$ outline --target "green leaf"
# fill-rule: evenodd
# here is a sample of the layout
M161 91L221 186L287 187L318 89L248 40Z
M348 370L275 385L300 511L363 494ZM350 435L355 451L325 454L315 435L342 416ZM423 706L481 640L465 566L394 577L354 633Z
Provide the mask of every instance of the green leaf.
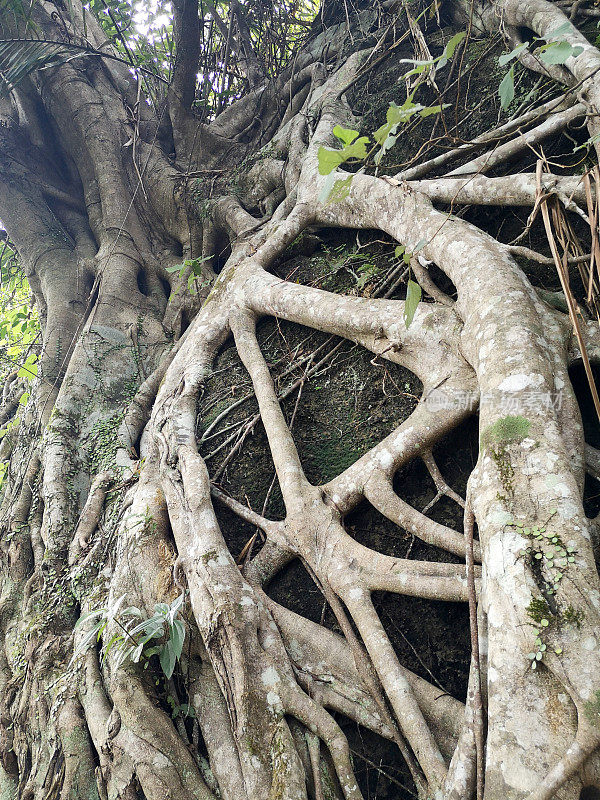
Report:
M464 39L466 35L465 31L457 33L450 39L445 48L444 53L449 59L453 56L457 46Z
M183 262L166 268L166 272L171 273L179 272L182 275L186 268L190 267L192 271L192 279L194 276L198 277L202 276L202 272L201 265L207 261L210 260L211 256L206 256L201 258L187 259Z
M25 362L17 374L19 378L20 377L25 378L31 381L31 380L37 376L38 368L37 361L37 357L35 353L30 353Z
M76 629L87 620L103 616L107 613L105 608L101 608L93 611L88 612L80 616L75 625L75 629Z
M358 131L346 129L339 125L336 125L333 129L333 134L345 145L349 145L355 140L358 135Z
M451 57L452 58L457 47L466 36L466 32L463 31L456 34L448 41L442 55L439 59L437 66L439 68L443 68Z
M377 153L374 158L375 163L378 165L386 152L394 146L397 140L398 136L388 135L382 144L381 149Z
M169 620L171 624L178 613L181 609L183 605L185 598L185 594L183 591L171 604L169 608Z
M374 132L373 137L378 144L385 150L390 149L396 141L395 137L391 143L388 139L395 136L398 126L408 121L416 113L423 110L423 106L414 103L411 94L401 107L392 102L388 108L386 115L386 123Z
M415 281L409 280L407 287L407 294L404 309L404 317L406 328L408 328L412 322L417 308L421 298L421 287Z
M76 648L70 661L69 666L77 659L77 657L86 651L93 641L98 640L102 632L106 625L106 621L102 616L90 629L81 640ZM98 616L95 612L92 614L86 615L78 621L78 623L85 619L89 619L93 616ZM100 613L103 613L104 608Z
M503 54L498 58L498 62L499 66L503 67L519 55L525 50L526 50L530 43L528 42L523 42L508 53Z
M373 137L377 143L383 147L383 144L387 138L390 134L390 132L394 126L393 123L387 122L376 130Z
M5 94L11 91L25 78L34 71L44 67L57 66L78 57L98 54L91 49L72 44L56 42L25 39L0 40L0 94Z
M324 182L318 198L319 202L323 204L326 204L333 187L337 180L335 172L330 172L332 173L328 174Z
M422 109L419 114L422 118L426 118L432 115L437 114L441 112L442 108L446 108L451 104L445 104L441 105L428 106Z
M499 86L499 95L502 108L506 109L510 104L514 98L515 93L514 88L514 66L512 66L509 72L504 77Z
M171 627L171 638L173 650L176 658L179 659L181 655L185 638L185 628L183 622L180 620L175 620Z
M365 285L375 277L379 273L379 269L373 264L370 264L365 267L360 269L361 274L356 284L358 289L360 290L364 289Z
M102 660L104 662L110 651L115 644L118 644L122 650L124 645L123 636L119 633L115 633L105 645L104 648Z
M204 256L206 257L192 259L192 260L184 262L190 266L194 275L198 277L202 276L202 272L201 265L210 259L213 256Z
M549 39L566 34L566 33L573 32L573 24L568 21L559 26L558 28L547 34L544 38Z
M161 648L159 654L159 659L161 667L167 679L171 678L173 674L176 662L176 658L173 649L172 643L169 639Z
M132 606L127 608L122 612L122 616L130 616L141 617L141 612L139 608L135 607Z
M318 166L319 174L324 175L328 175L341 164L344 163L346 159L342 151L338 150L334 150L321 146L318 151Z
M367 155L367 150L366 146L369 141L369 137L363 136L358 139L352 144L345 146L342 151L345 157L344 160L348 160L350 158L364 159Z
M163 635L164 629L164 620L155 615L149 619L145 619L128 632L131 637L136 637L139 633L149 634L153 639Z
M548 627L549 625L549 620L545 618L541 619L540 623L542 627Z
M568 42L563 40L556 42L551 42L541 48L539 56L540 60L547 64L554 65L559 65L563 64L571 57L576 57L583 51L583 47L574 47Z
M431 59L427 60L411 60L416 66L408 72L403 75L404 79L408 78L415 74L422 74L426 70L432 67L437 63L438 59Z
M349 174L347 178L343 179L336 179L327 199L327 204L332 203L339 202L345 199L349 194L352 181L354 177L354 174Z
M142 655L143 650L145 642L141 642L138 646L133 649L131 653L131 661L134 663L138 663Z

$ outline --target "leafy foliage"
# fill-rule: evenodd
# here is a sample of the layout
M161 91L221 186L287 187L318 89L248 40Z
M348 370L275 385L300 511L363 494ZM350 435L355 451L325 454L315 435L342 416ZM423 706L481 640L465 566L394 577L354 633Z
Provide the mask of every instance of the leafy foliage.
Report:
M320 175L327 176L318 200L324 203L339 202L347 197L351 189L352 175L342 178L336 177L335 170L344 163L361 165L361 170L369 166L369 159L373 154L373 164L377 167L387 151L393 147L399 135L399 129L417 115L423 118L440 113L445 106L441 105L424 106L415 102L415 95L418 88L418 84L408 95L401 106L391 101L386 114L386 122L373 132L372 136L359 136L359 132L336 125L331 133L342 143L342 149L334 149L321 146L318 151L318 167ZM445 66L452 57L461 41L466 37L465 32L459 32L449 40L440 56L424 61L409 61L416 65L404 75L405 79L416 74L420 75L435 67L439 69Z
M392 148L397 139L399 127L409 121L416 114L425 117L439 113L442 109L442 105L423 106L414 102L414 90L400 107L393 102L389 105L386 116L386 122L370 136L359 136L359 132L336 125L332 132L343 145L342 149L332 149L321 146L318 151L318 167L320 175L329 176L341 165L347 162L368 165L367 160L374 152L374 163L378 165L386 151ZM332 202L343 199L348 194L352 177L338 180L331 178L326 182L321 198L321 202ZM374 141L373 145L368 151L366 146Z
M202 257L204 258L186 259L182 263L167 268L166 271L170 273L178 273L181 278L189 268L189 274L187 278L187 287L190 294L194 295L198 293L197 279L203 277L202 264L209 260L211 257ZM200 288L204 288L211 283L205 280L200 282Z
M168 679L172 677L176 663L181 656L185 637L185 627L183 621L179 618L185 597L182 592L171 604L159 603L154 606L154 613L151 617L144 619L140 610L133 606L120 611L124 595L117 600L111 608L100 608L81 616L76 625L76 629L88 621L93 623L76 647L71 663L80 655L84 653L94 641L100 641L104 632L109 626L116 625L120 630L105 643L103 649L103 661L113 649L116 653L117 667L128 660L135 664L145 659L144 669L148 666L149 660L153 655L157 655L163 672ZM137 619L137 624L131 624Z
M33 6L20 0L0 0L0 13L10 13L16 22L5 39L0 41L0 91L8 91L34 70L59 64L81 56L92 56L117 59L126 63L143 78L145 90L151 102L158 105L164 101L176 55L171 4L134 0L88 0L83 7L84 31L88 20L97 19L114 49L104 48L100 51L64 42L50 42L35 38L37 30L31 19ZM228 0L208 0L200 9L201 60L199 65L194 109L203 119L212 118L249 89L248 81L237 63L238 54L228 34L229 28L235 33L237 17L242 17L258 62L264 70L267 77L276 77L292 59L305 38L318 10L318 0L283 0L275 4L266 4L258 0L243 0L233 3ZM67 15L71 13L70 1L66 2ZM21 38L9 39L8 35L14 36L14 29ZM0 18L0 35L4 32Z
M74 58L89 54L89 49L74 45L33 39L33 40L11 39L7 40L0 40L0 93L8 93L13 89L26 77L37 69L59 65Z
M571 30L571 24L567 23L543 38L534 36L532 42L526 41L521 43L511 51L500 56L498 62L500 66L505 66L513 60L520 57L534 42L546 42L537 48L535 56L542 63L548 65L563 65L571 57L575 58L583 52L583 48L579 46L573 46L565 38L559 38ZM515 72L514 63L499 85L499 95L502 108L506 109L514 99L515 93L514 80Z
M31 381L37 376L37 354L36 350L39 334L39 321L37 313L31 304L29 285L19 266L16 253L9 242L5 241L0 246L0 380L4 381L9 374L17 369L17 376ZM21 401L26 402L26 398Z

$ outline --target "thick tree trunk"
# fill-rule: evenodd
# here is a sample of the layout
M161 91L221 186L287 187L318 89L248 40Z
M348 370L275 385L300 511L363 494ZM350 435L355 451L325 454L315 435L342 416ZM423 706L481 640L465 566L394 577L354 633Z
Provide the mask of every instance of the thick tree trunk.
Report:
M393 49L398 21L393 8L382 15L369 42L350 47L346 22L314 35L275 80L266 79L243 8L236 2L225 36L248 80L248 92L207 124L192 114L201 30L195 2L174 3L177 55L167 97L149 104L124 63L87 56L32 74L0 102L0 216L20 254L42 320L41 375L25 409L6 392L6 419L19 421L3 439L0 456L10 462L3 490L0 619L0 798L292 800L363 797L342 720L350 720L392 743L419 798L578 799L583 786L600 787L600 585L592 548L597 526L583 511L585 471L598 477L598 451L585 443L581 415L568 372L584 345L591 362L600 360L599 320L579 314L577 340L568 315L547 304L513 256L515 252L554 265L551 257L499 241L446 208L469 204L533 208L551 229L570 210L597 229L591 189L579 175L484 175L573 121L584 118L593 137L597 125L600 54L556 5L542 0L482 2L469 9L469 25L489 31L528 28L543 38L560 28L575 53L562 66L579 95L545 103L499 129L508 142L453 170L450 176L422 177L451 159L473 154L471 143L391 177L356 173L343 196L325 202L326 179L319 171L319 148L334 146L333 126L358 127L345 97L385 47ZM403 367L421 380L422 394L407 419L389 419L389 434L320 486L310 482L285 410L257 326L266 317L355 343L373 354L374 363ZM410 300L387 299L395 271L377 297L347 296L277 276L277 265L293 243L323 228L377 230L401 245L431 302L420 302L411 321ZM405 667L383 625L375 592L469 606L472 649L465 704ZM231 342L251 382L258 409L214 459L203 443L238 402L209 418L199 406L221 348ZM262 422L285 512L274 521L223 491L219 481L247 434ZM442 554L430 560L389 555L354 538L346 520L362 502ZM445 483L431 450L476 411L479 415L479 452L463 499ZM398 494L393 476L419 458L425 463L439 492L465 511L464 533L433 519ZM295 558L301 562L329 605L337 633L269 597L269 584ZM69 12L58 2L35 5L32 17L43 38L109 48L100 26L74 2ZM222 516L231 512L256 532L237 562ZM309 355L291 395L331 357L325 345ZM223 171L208 202L199 201L193 177ZM141 640L148 629L128 630L158 617L161 636ZM455 299L436 285L432 262L445 276Z

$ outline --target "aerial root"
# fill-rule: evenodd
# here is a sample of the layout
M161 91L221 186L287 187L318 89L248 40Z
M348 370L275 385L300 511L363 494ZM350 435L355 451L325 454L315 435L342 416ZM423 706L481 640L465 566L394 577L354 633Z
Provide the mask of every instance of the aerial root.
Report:
M404 674L397 656L374 608L370 597L362 593L355 598L350 590L344 601L353 619L391 705L399 727L415 755L428 783L430 791L434 792L442 787L447 771L441 753L430 728L427 724L419 707L412 689Z
M450 407L443 413L430 413L429 401L434 398L435 387L424 386L423 398L411 414L398 427L345 470L322 487L329 497L333 499L340 513L347 514L362 500L371 475L381 471L390 482L398 469L429 449L470 415L471 411L463 405L454 402L454 398L460 399L474 390L474 384L464 380L459 376L450 376L443 382L444 400Z
M332 759L336 774L341 785L345 800L363 800L363 796L357 784L351 762L349 749L347 740L341 729L329 713L291 682L285 681L281 684L280 695L285 711L300 721L326 744Z
M587 109L583 103L568 106L572 101L566 100L566 108L556 109L554 113L536 127L497 147L493 150L485 153L449 172L447 176L452 177L471 174L475 175L487 172L513 158L530 146L562 131L575 121L585 115Z
M476 696L479 686L479 673L472 656L470 667L466 704L464 710L462 731L451 759L444 788L444 800L464 800L471 797L475 794L477 779L477 748L475 731L476 721L475 706Z
M560 110L563 100L562 98L554 98L515 118L508 121L495 129L486 132L476 137L470 142L464 143L452 150L447 151L433 158L409 168L397 174L395 178L409 181L419 178L448 163L472 152L485 144L495 144L521 131L526 127Z
M178 734L170 718L152 702L146 693L139 678L130 670L121 669L116 672L110 687L112 698L120 718L120 727L114 742L122 742L135 766L136 773L146 796L150 799L161 797L166 785L183 800L214 800L214 796L204 781L188 747Z
M328 585L322 583L310 568L308 564L304 564L307 568L329 604L334 614L351 651L357 671L367 692L371 695L378 709L380 717L383 723L391 732L391 737L398 747L409 769L420 794L424 796L427 788L421 772L418 765L400 733L387 705L377 673L367 653L357 638L340 601L336 595Z
M433 500L428 503L424 510L423 514L436 503L441 497L446 496L453 500L464 509L465 505L465 501L447 484L442 475L433 456L433 454L430 450L423 453L421 457L425 464L429 473L433 480L437 489L437 493Z
M234 443L230 451L221 462L213 477L213 481L217 481L221 478L232 459L240 450L249 435L261 419L260 412L243 421L234 425L234 431L210 453L205 456L205 460L212 459L228 445ZM335 345L316 362L309 365L303 375L294 381L284 389L278 392L277 396L280 402L290 396L294 391L299 390L308 379L327 368L334 356L340 349L343 342ZM218 420L222 418L244 402L247 398L241 398L220 414ZM313 355L322 350L327 343L325 343L315 350ZM201 440L205 442L208 437L209 429L208 428ZM209 427L214 430L217 419ZM289 369L290 372L296 365L292 364ZM285 370L281 378L287 374L289 370ZM306 357L312 362L311 356Z
M467 543L463 535L443 525L432 520L407 503L396 494L391 483L381 471L375 469L365 486L365 496L374 507L387 518L427 543L453 553L464 558L466 554ZM481 555L479 543L474 543L474 553L476 561L481 562Z
M428 270L428 266L424 266L418 258L411 258L411 267L418 283L426 294L433 298L437 302L448 307L452 307L455 304L451 297L441 290L432 279Z
M477 617L477 603L474 572L474 544L473 537L475 522L475 517L469 494L466 502L464 512L464 525L465 535L468 545L466 555L466 572L469 600L469 613L471 644L471 653L473 677L473 730L475 742L476 764L476 786L477 800L483 800L485 760L485 728L482 692L482 676L480 654L480 640Z
M600 451L590 445L586 444L585 449L585 461L587 472L595 478L595 479L600 481Z
M364 726L393 741L397 734L396 728L386 723L388 712L382 718L380 706L364 684L364 670L358 666L356 656L348 643L348 639L281 606L265 596L265 601L279 629L299 682L312 697L320 696L323 705L339 711ZM450 758L455 748L460 732L459 721L463 714L464 705L443 692L438 688L401 666L402 673L410 685L419 705L445 756ZM360 652L364 652L363 645L359 643ZM379 677L373 678L379 686ZM359 657L358 664L363 664Z
M354 620L374 666L395 712L396 717L425 774L430 787L442 787L446 773L443 758L415 700L411 689L403 674L393 649L368 596L371 589L383 587L402 592L415 576L408 574L390 575L390 569L400 564L397 559L387 559L365 548L371 560L362 557L362 549L345 534L339 523L332 520L328 527L338 532L345 546L337 551L345 564L344 551L352 552L360 565L357 580L350 584L331 588L344 601ZM329 555L323 560L324 551L318 559L303 544L303 530L314 512L308 510L307 504L315 491L306 480L292 439L277 399L271 376L257 341L253 316L242 311L234 313L230 319L238 352L251 377L288 513L283 532L290 548L297 549L321 586L325 586L334 566ZM325 592L361 666L364 659L337 600L327 587ZM431 565L432 576L423 580L432 584L432 597L444 596L437 584L444 581L449 565ZM314 524L320 528L327 523L319 523L320 515L316 514ZM238 514L249 516L243 508L237 507ZM384 561L390 565L387 570L377 562ZM310 501L314 508L315 500Z
M63 699L57 717L57 725L65 767L65 772L61 790L61 797L73 796L82 790L87 793L91 787L96 788L95 759L85 717L78 699L72 693Z
M41 461L38 447L36 448L31 455L26 467L21 483L20 490L15 503L12 509L11 522L11 530L15 532L25 523L29 515L31 507L35 483L40 469Z
M324 800L322 781L320 771L320 739L313 733L307 732L306 736L308 745L315 797L315 800Z
M100 520L104 507L107 490L114 481L114 475L112 471L104 471L97 474L92 484L78 523L76 530L69 549L68 563L71 567L77 560L83 551L88 546Z
M230 712L212 666L207 656L201 659L194 656L189 660L189 697L195 711L195 716L208 751L211 770L223 792L224 796L233 798L245 796L244 782L239 753L231 726Z

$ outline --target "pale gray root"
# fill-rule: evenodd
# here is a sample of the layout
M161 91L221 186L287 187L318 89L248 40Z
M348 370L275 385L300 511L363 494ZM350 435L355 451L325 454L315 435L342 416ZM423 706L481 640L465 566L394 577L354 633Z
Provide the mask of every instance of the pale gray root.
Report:
M520 173L504 177L488 177L484 175L474 174L468 177L444 177L408 182L411 187L426 194L433 202L451 204L456 203L463 204L534 207L537 201L538 191L536 176L532 173ZM544 193L555 194L568 205L572 199L580 203L585 203L585 191L582 179L576 176L559 177L545 174L542 179L542 188Z
M546 120L530 130L482 155L453 170L448 173L449 177L473 174L474 175L485 173L517 156L532 145L536 145L548 137L555 135L586 114L586 107L582 102L569 107L556 109Z
M598 480L600 480L600 451L593 447L586 444L585 449L585 458L586 468L591 475Z
M554 98L490 131L485 132L471 141L463 144L453 150L448 151L422 163L396 174L395 179L410 181L418 179L437 168L441 167L452 161L472 152L482 146L490 143L497 144L506 137L511 136L520 129L545 118L549 114L553 113L566 101L562 98ZM571 98L567 103L574 104L575 100Z

